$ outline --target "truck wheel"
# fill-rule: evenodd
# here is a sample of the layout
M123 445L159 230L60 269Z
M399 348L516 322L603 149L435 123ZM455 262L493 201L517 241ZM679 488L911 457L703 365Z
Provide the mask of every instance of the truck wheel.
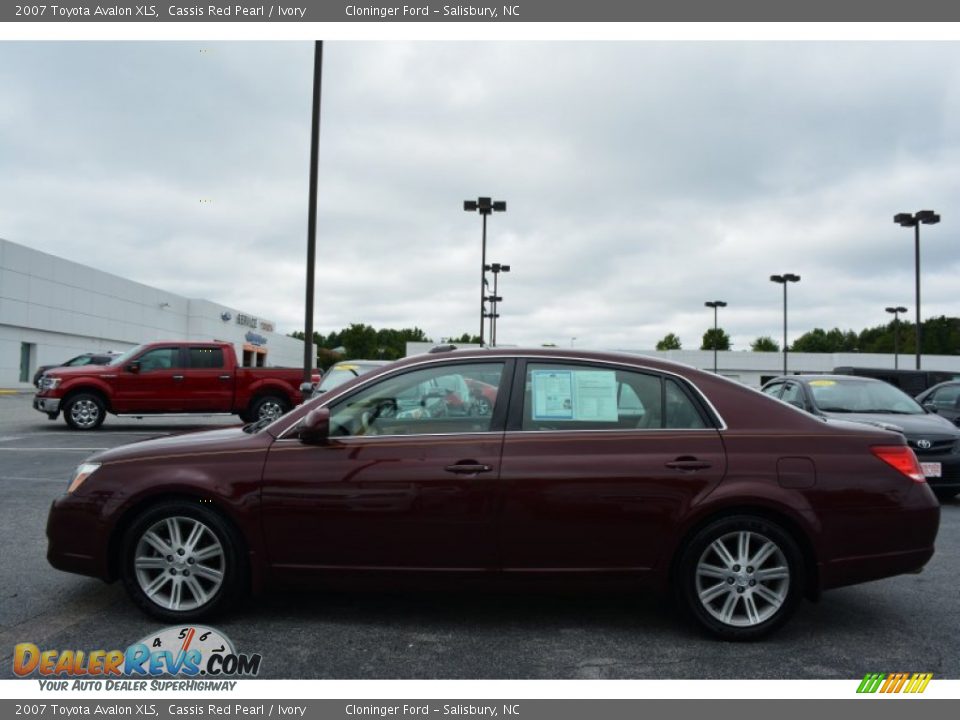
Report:
M283 398L276 396L266 395L258 398L252 403L249 413L253 421L257 421L267 419L274 420L278 418L289 410L289 405Z
M675 580L677 595L690 614L709 632L726 640L747 640L759 638L782 625L795 610L800 598L804 581L802 555L795 541L781 526L764 518L742 515L722 518L704 528L684 548Z
M242 593L244 587L245 569L242 559L242 540L218 512L194 502L167 501L148 509L134 521L124 535L121 550L121 575L128 594L141 609L159 619L171 622L192 621L208 617L224 609Z
M78 430L92 430L98 428L105 420L106 408L100 396L88 393L80 393L69 398L66 402L63 409L65 422L70 428Z

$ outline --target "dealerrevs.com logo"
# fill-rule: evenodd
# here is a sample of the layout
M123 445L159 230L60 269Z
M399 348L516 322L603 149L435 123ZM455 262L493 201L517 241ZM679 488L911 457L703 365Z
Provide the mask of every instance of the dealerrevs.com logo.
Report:
M13 671L17 677L39 676L42 690L58 690L232 690L237 682L224 679L231 677L254 677L259 674L262 658L260 654L240 654L226 635L210 627L198 626L173 626L149 635L121 650L106 650L42 649L32 642L18 643L14 648ZM171 677L187 679L160 680Z

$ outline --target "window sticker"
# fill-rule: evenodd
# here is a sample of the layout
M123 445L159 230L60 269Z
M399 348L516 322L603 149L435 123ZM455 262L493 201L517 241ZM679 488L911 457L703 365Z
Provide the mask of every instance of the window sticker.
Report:
M546 420L557 419L570 420L574 419L573 402L573 371L533 370L532 374L533 420Z
M583 371L559 370L533 370L531 374L532 384L533 408L532 419L537 420L574 420L590 422L618 422L616 375L614 371L587 370Z
M809 382L809 385L813 387L828 387L837 385L836 381L830 380L814 380Z

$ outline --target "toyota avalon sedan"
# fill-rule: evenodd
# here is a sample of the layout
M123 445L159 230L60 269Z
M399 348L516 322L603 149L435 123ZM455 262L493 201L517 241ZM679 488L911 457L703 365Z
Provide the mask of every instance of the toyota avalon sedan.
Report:
M96 453L77 467L66 493L53 503L48 520L49 562L58 569L123 582L135 604L166 622L188 622L216 615L245 592L317 580L339 573L628 576L657 591L672 592L692 619L716 636L739 640L759 637L783 625L804 598L816 600L824 590L920 570L932 557L941 510L904 435L864 424L828 422L722 377L665 361L625 354L506 349L458 351L410 357L335 388L273 421L147 441ZM475 394L453 397L473 380L496 388L492 403Z
M777 378L764 385L762 391L821 417L859 422L882 427L902 433L918 458L923 472L935 494L942 500L948 500L960 493L960 429L944 417L927 409L901 390L884 381L870 378L839 375L806 375Z

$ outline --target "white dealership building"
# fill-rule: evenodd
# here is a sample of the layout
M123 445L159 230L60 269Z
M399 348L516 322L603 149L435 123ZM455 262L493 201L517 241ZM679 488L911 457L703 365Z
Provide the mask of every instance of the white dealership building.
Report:
M208 300L188 298L23 246L0 238L0 388L28 389L37 366L58 364L84 352L123 351L141 343L164 340L225 341L232 343L245 366L303 366L303 342L276 332L274 322L246 309L231 308Z

